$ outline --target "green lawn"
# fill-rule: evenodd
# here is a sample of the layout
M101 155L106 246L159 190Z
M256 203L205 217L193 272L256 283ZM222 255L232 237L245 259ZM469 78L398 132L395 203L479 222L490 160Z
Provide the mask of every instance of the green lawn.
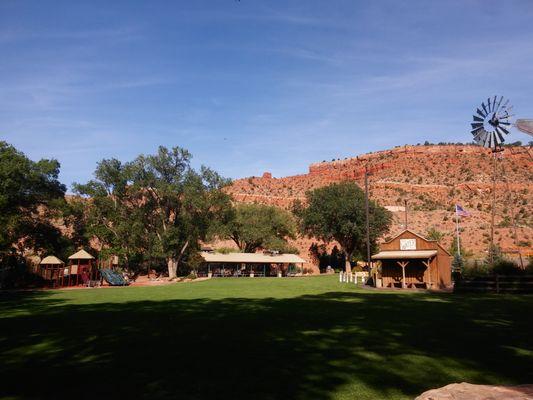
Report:
M387 292L357 289L352 285L338 283L336 276L303 278L215 279L208 281L147 288L94 289L71 291L48 291L0 294L0 398L51 399L70 398L221 399L410 399L424 390L460 381L509 384L533 383L533 296L464 295Z

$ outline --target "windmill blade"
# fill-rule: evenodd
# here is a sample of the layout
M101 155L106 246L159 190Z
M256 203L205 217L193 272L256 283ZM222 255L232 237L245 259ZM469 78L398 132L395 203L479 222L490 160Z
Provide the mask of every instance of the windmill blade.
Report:
M498 125L497 130L500 129L502 130L504 134L508 135L509 133L509 131L503 127L499 126Z
M503 96L501 96L501 97L496 108L496 111L497 113L503 100Z
M493 101L493 112L496 112L497 111L496 107L497 95L495 95Z
M486 107L483 101L482 103L482 107L485 112L485 115L488 115L489 112L488 112Z
M480 143L485 137L487 132L483 129L480 129L476 132L478 133L473 133L474 139L472 139L478 143Z
M483 123L481 122L477 122L475 123L471 123L471 127L474 129L478 128L483 126Z
M475 115L473 115L473 120L475 121L482 122L485 120L482 118L478 117Z
M493 144L494 135L493 133L489 133L487 137L488 141L484 143L488 146L485 146L491 149L494 148L494 142Z
M507 118L512 116L512 114L511 114L513 106L511 106L507 108L502 108L502 113L500 117L499 115L500 120L502 118Z
M482 142L483 147L490 147L490 144L491 136L492 135L488 134L484 137L483 144Z
M484 128L482 127L484 126L479 126L481 127L474 128L471 132L473 136L475 136L479 134L481 130L482 131L485 132Z
M491 101L490 96L487 100L488 104L488 113L491 113L492 111L491 105Z
M515 126L521 131L532 136L533 136L533 119L519 119L517 120L516 121Z
M474 137L474 141L475 141L479 144L481 144L485 139L488 133L482 128L479 128L476 133L473 133Z
M497 127L496 128L496 132L495 136L497 139L497 144L499 145L505 141L503 134L499 131L503 128Z
M498 134L497 136L496 132L492 132L491 137L492 135L492 145L495 147L499 145L500 144L499 141Z
M478 143L483 146L486 147L486 143L489 136L488 132L485 131L483 135L481 136L479 141Z
M481 116L483 118L485 118L487 114L482 112L478 107L476 111L477 113L477 114Z
M500 120L498 121L499 125L507 125L507 126L511 125L511 123L504 121Z

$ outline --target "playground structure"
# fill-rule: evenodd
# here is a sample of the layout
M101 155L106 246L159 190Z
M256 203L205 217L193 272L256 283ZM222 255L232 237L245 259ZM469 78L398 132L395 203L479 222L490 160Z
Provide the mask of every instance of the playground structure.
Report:
M66 286L79 285L81 280L81 284L88 285L92 281L98 280L98 270L94 264L95 257L82 249L68 257L69 261L68 282Z
M114 270L118 267L118 257L113 256L106 260L101 260L98 263L93 256L83 249L68 257L69 261L67 265L61 260L55 256L51 255L44 258L39 264L38 274L44 279L46 286L54 288L58 287L85 286L92 287L101 285L103 281L107 282L110 286L125 286L129 284L120 273Z
M55 256L51 255L46 257L40 262L38 271L40 275L49 286L53 287L60 286L65 272L64 262Z

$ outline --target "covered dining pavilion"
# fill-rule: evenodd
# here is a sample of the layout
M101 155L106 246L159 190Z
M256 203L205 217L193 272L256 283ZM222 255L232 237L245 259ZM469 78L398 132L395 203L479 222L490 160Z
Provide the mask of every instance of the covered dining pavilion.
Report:
M202 276L217 277L239 277L294 276L303 274L303 264L307 261L294 254L251 253L232 253L202 252L201 255L204 260L198 273Z

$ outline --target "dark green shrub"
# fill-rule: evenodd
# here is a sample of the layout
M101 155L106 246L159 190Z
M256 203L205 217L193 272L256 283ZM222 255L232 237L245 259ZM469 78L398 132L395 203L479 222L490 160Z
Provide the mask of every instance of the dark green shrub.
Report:
M523 270L518 267L515 263L509 260L501 259L495 263L495 264L492 270L493 274L510 275L515 275L522 274Z

